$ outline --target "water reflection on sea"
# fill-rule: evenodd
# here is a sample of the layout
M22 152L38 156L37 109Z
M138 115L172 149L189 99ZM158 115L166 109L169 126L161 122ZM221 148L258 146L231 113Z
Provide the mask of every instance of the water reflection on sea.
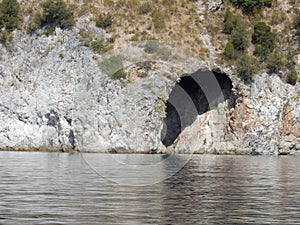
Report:
M167 156L159 155L119 155L87 154L41 153L15 152L0 152L0 224L174 224L297 224L300 220L300 180L299 157L245 156L230 156L194 155L191 159L183 155L177 155L171 160L166 160ZM178 170L181 165L183 169Z

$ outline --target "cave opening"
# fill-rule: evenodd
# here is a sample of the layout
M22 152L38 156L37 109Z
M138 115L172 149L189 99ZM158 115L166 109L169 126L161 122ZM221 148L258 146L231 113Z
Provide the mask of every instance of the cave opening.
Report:
M217 107L219 103L225 102L225 101L233 96L232 89L233 85L231 79L224 73L217 71L206 71L200 70L192 74L183 76L177 83L171 92L168 100L166 104L166 116L164 119L164 125L162 133L162 143L167 147L173 144L176 139L184 129L192 124L196 120L197 116Z

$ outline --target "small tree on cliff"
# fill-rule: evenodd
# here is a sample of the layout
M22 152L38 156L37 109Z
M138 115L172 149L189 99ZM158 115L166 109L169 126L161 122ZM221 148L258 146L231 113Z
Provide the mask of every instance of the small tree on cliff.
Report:
M236 25L236 20L237 20L235 15L229 10L227 10L225 14L224 21L223 20L224 24L224 27L223 32L226 34L231 34Z
M266 7L271 7L272 5L272 0L231 0L231 1L235 6L239 7L246 13L252 13L256 10L254 9L259 9L265 6Z
M286 78L286 82L292 85L295 85L297 81L298 77L297 73L294 67L290 69L289 73L288 73Z
M283 69L283 68L285 64L284 60L283 59L282 55L281 55L277 52L273 52L275 53L270 54L267 62L267 66L269 69L271 73L278 73L279 71L279 70Z
M19 3L16 1L18 0L3 0L0 4L0 27L1 29L4 28L8 30L8 31L12 31L13 29L17 28L19 22L19 18L18 16L20 8Z
M42 1L41 5L43 12L40 18L40 21L41 27L47 26L48 28L48 33L52 33L55 29L57 27L59 27L63 29L71 29L74 24L73 13L70 7L62 0L47 0L43 2Z
M265 60L267 57L274 49L275 48L276 34L271 31L271 27L269 26L264 22L260 22L254 25L254 32L252 36L252 43L256 45L256 48L254 54L261 57L262 60Z
M235 59L237 58L237 54L236 50L235 50L233 45L231 41L229 41L226 46L224 52L225 57L229 59Z
M243 51L247 49L249 45L249 33L246 24L241 20L243 19L237 19L235 27L232 32L231 36L231 40L233 45L235 49L239 51Z
M250 83L248 82L252 81L253 76L258 70L258 65L257 61L254 57L250 56L245 53L240 57L240 58L238 62L237 69L238 74L246 83Z

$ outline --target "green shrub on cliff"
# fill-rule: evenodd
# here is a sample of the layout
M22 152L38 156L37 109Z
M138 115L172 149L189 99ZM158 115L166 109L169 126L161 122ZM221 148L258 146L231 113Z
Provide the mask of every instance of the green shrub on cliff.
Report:
M8 35L7 31L1 31L0 34L0 43L4 45L5 45L8 40Z
M234 15L230 10L227 10L225 14L223 22L224 22L224 26L223 33L231 35L230 40L227 45L225 50L225 54L227 54L229 50L232 52L231 47L231 43L236 51L243 51L247 49L249 45L249 34L247 26L244 21L242 17L238 15Z
M105 29L111 26L113 21L113 18L111 14L107 13L103 14L98 15L98 16L96 20L96 26L99 27L103 29Z
M249 33L246 25L241 19L237 19L236 24L232 32L231 36L231 40L233 45L235 49L239 51L243 51L247 49L249 45Z
M5 28L6 30L11 31L16 28L17 28L19 22L19 18L18 16L20 8L19 3L18 4L17 0L3 0L0 4L0 29L1 29Z
M295 69L296 68L291 68L288 74L287 73L286 82L293 85L294 85L296 84L298 77L297 73Z
M43 10L42 14L40 17L40 26L43 27L47 27L47 33L51 34L52 33L53 33L56 27L60 27L62 29L69 29L73 27L74 23L73 12L69 6L62 0L47 0L43 2L42 1L41 6Z
M166 106L167 100L163 97L159 97L156 101L154 107L154 111L158 113L164 118L166 117Z
M275 46L276 33L271 32L271 27L266 24L265 22L258 22L254 27L254 31L252 36L252 40L253 44L259 44L271 50L273 50Z
M252 37L252 43L256 45L256 47L254 53L255 55L260 57L262 59L260 60L265 60L267 57L274 49L275 48L276 34L271 31L271 27L269 26L264 22L260 22L256 24L255 23L254 30Z
M258 65L257 60L253 57L246 54L243 54L240 58L237 65L237 71L239 76L247 83L251 81L252 81L253 76L258 70Z
M270 53L270 49L267 48L261 45L256 45L255 48L254 53L253 51L254 56L258 57L261 62L265 61L266 59L267 61L268 56Z
M256 10L258 10L263 7L271 7L272 5L272 0L231 0L232 3L237 7L241 8L243 11L244 12L248 13L252 13Z
M227 10L224 17L224 27L223 32L226 34L231 34L236 25L236 20L237 20L235 15L229 10Z
M91 49L95 52L99 54L102 54L112 49L113 47L113 46L107 43L106 43L104 39L97 39L99 40L92 41L90 44Z
M275 52L271 54L270 54L267 62L267 66L269 69L271 73L278 73L279 71L280 70L284 68L285 63L283 59L282 55L278 54L280 53Z
M8 49L6 50L11 50L10 45L8 45L11 41L13 39L13 35L9 32L6 30L2 30L4 31L0 31L0 43Z
M237 54L236 50L235 50L233 45L231 41L229 41L226 46L224 52L225 57L229 59L236 59L237 55Z

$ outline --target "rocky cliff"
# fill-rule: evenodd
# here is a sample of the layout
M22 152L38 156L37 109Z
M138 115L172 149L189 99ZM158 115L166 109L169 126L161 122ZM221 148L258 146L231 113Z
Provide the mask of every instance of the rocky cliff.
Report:
M135 152L154 153L159 152L194 153L247 154L282 154L297 153L300 149L300 87L299 82L294 86L282 82L277 75L257 74L252 85L245 85L229 68L220 68L210 59L210 66L174 46L162 46L158 54L154 54L141 43L128 43L104 55L95 55L89 48L82 46L76 37L82 27L82 20L79 21L73 31L63 31L57 28L54 34L49 36L38 34L29 35L16 30L10 47L0 46L0 149L7 150L89 151L98 152ZM126 76L120 79L114 79L105 72L103 63L106 59L116 55L122 58ZM102 36L101 32L95 35Z
M283 154L298 153L300 146L300 135L299 131L300 123L300 112L299 108L300 102L300 85L294 86L282 83L279 77L276 75L261 74L256 76L254 82L251 87L239 86L234 86L243 90L236 92L235 107L228 107L228 102L219 105L218 109L210 111L197 117L196 121L189 127L183 131L174 143L173 148L175 152L197 152L201 153L206 152L214 153L239 154Z

